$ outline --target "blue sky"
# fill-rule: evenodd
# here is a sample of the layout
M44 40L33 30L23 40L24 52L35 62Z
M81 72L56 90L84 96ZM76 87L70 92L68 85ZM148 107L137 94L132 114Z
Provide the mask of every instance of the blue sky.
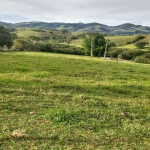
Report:
M80 22L87 23L95 22L105 24L110 26L119 25L125 23L130 23L142 25L146 26L150 26L150 1L148 0L144 0L140 1L136 0L4 0L0 0L0 21L13 23L20 22L36 21L51 22L57 22L76 23Z

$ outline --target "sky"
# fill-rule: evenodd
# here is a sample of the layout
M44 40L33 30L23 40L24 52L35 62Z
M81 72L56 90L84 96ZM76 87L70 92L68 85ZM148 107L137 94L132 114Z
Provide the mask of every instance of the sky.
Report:
M114 26L126 23L130 23L138 25L149 26L150 26L150 0L0 0L0 21L5 22L13 23L24 22L36 21L49 22L53 22L76 23L80 23L78 22L87 23L91 23L95 22L111 26Z

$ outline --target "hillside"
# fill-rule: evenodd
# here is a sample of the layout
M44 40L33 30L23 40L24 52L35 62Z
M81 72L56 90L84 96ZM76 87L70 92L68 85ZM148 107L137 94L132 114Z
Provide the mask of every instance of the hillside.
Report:
M62 32L58 30L57 31L49 30L38 29L30 28L23 28L21 29L17 29L12 33L15 33L19 36L17 37L25 38L29 38L34 36L35 37L40 38L42 39L47 38L49 42L51 42L67 44L79 47L83 44L84 34L75 32L68 33L64 35L63 32ZM135 43L129 44L128 43L136 39L138 35L117 35L115 36L108 36L108 40L111 42L115 43L116 46L118 47L118 46L122 48L137 49L137 46L136 48ZM146 35L144 40L149 43L150 43L150 34ZM69 44L68 42L69 40Z
M88 37L88 33L76 32L71 32L67 30L52 30L48 29L28 28L15 28L17 29L12 29L10 30L12 35L15 39L14 40L14 44L11 50L12 51L38 51L47 52L58 53L69 54L82 55L86 55L83 45L85 37ZM150 63L148 54L150 49L150 34L144 34L142 35L111 35L107 36L108 40L108 44L114 46L109 46L109 48L107 52L107 57L116 58L120 55L122 59L136 61L134 62L146 63ZM136 45L138 41L139 43L143 42L147 44L146 45L140 48ZM126 25L125 30L129 25ZM120 28L124 28L121 25ZM130 23L130 28L132 26ZM7 50L8 49L4 49L4 51ZM103 57L103 54L100 56Z
M126 23L121 25L115 26L108 26L103 24L95 23L86 23L88 24L82 23L63 23L55 22L51 23L43 22L25 22L17 23L11 24L13 23L0 22L0 25L3 25L9 28L32 28L49 29L56 30L65 29L69 31L80 32L93 32L108 33L114 35L125 35L142 34L149 34L150 32L150 27L138 25L130 24L131 23Z

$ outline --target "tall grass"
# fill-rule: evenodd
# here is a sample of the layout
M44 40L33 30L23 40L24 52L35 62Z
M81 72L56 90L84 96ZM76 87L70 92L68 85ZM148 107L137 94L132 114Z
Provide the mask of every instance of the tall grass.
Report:
M38 150L43 149L97 149L129 149L148 150L150 146L150 91L150 65L137 64L126 62L106 61L99 58L93 58L82 56L61 55L56 54L19 52L19 53L12 52L8 54L4 52L0 54L1 59L0 64L0 117L1 121L0 128L0 149L4 150L9 149L15 150L26 149ZM29 136L23 137L12 137L11 135L14 130L25 130L25 133ZM33 115L29 112L34 112L37 113Z

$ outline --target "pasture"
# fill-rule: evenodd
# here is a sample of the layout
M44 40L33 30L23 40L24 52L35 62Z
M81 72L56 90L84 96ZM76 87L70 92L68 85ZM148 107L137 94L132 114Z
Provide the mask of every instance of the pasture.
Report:
M0 52L0 117L1 121L0 126L0 149L3 150L51 150L85 150L105 149L117 150L121 149L126 150L131 150L135 149L142 150L148 150L150 147L150 86L150 65L138 64L129 62L119 61L119 62L97 58L92 58L84 56L79 56L33 52ZM20 135L11 135L15 130Z

